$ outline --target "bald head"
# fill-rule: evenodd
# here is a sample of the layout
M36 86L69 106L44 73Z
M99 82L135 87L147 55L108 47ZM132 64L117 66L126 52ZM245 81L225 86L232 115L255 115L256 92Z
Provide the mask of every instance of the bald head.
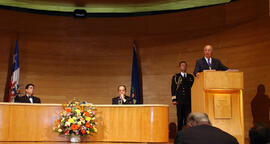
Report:
M191 127L192 127L205 124L207 125L211 125L210 121L207 114L206 113L198 112L192 112L194 113L190 113L187 118L187 124Z
M204 48L204 55L207 59L208 58L212 57L213 47L210 45L206 45Z

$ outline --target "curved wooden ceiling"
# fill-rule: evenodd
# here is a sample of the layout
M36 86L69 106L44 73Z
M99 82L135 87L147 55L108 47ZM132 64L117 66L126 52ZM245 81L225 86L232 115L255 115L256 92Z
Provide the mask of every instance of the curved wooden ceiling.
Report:
M72 12L76 9L85 9L89 13L133 13L140 12L163 11L178 10L185 9L199 7L214 5L230 2L232 0L0 0L0 5L5 6L13 7L30 9L39 10L53 11L68 12Z
M65 4L67 3L76 5L81 6L85 6L89 4L137 4L154 3L158 3L162 2L165 3L173 0L39 0L39 2L46 3L54 3ZM36 0L16 0L19 1L36 2Z

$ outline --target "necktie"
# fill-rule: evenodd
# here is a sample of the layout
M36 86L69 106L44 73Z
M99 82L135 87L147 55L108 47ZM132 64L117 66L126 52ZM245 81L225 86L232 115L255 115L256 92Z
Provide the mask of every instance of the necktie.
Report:
M211 66L210 59L211 58L207 59L209 61L207 62L209 67Z

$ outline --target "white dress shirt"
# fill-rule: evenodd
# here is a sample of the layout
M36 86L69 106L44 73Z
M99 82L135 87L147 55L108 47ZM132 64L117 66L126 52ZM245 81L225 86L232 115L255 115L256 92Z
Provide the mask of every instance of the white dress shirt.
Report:
M27 97L28 97L30 102L33 103L33 98L27 95Z
M209 63L212 64L212 58L210 57L209 59ZM207 63L208 63L208 58L204 57Z
M187 73L181 72L181 76L183 77L187 77Z
M209 70L213 69L211 67L212 62L212 58L210 57L209 59L205 57L205 59L208 65L208 62L210 63ZM210 61L208 61L208 60L209 60Z

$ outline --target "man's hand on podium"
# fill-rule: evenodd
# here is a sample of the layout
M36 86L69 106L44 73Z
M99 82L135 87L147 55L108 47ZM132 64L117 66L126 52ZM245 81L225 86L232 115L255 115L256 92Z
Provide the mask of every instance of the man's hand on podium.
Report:
M198 73L197 72L196 77L199 78L200 73Z
M176 101L171 102L174 104L172 105L177 105L179 103Z

